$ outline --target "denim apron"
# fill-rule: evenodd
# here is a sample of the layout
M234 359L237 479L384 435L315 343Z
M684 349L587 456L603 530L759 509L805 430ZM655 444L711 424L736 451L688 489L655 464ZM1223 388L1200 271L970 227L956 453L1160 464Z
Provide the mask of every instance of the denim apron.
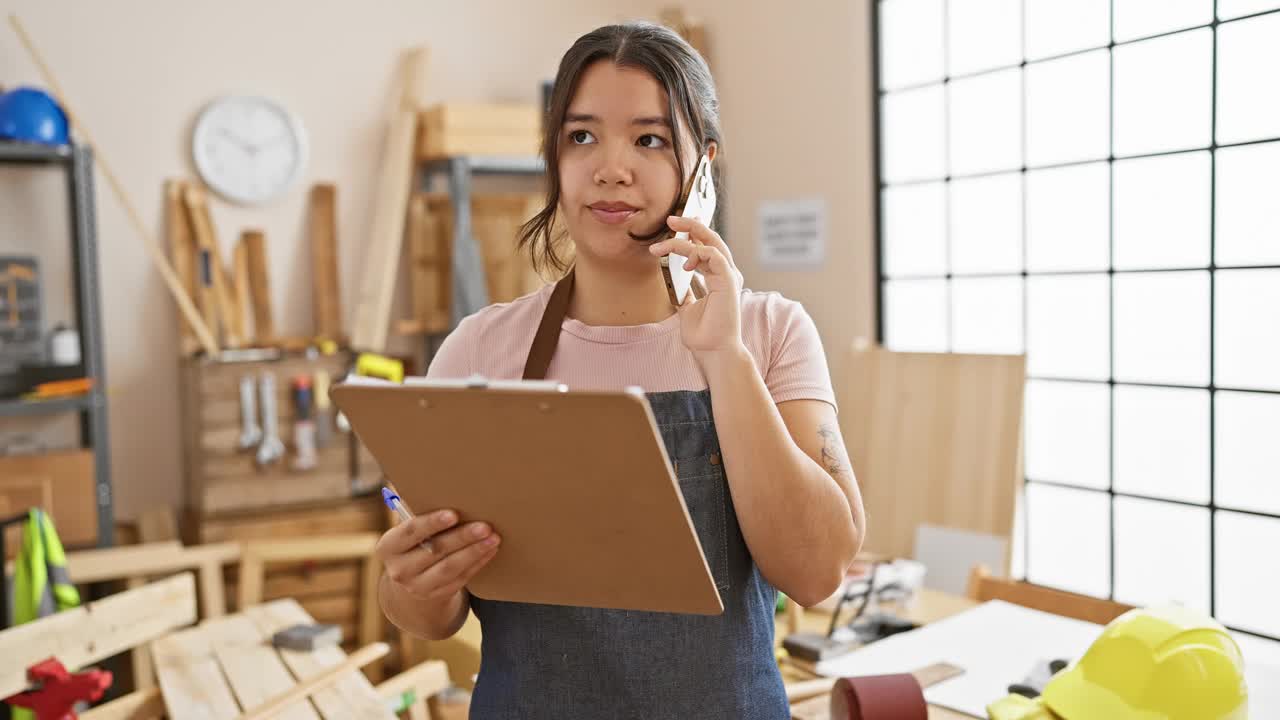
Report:
M755 566L740 530L722 462L709 391L675 391L647 395L702 548L725 607L721 615L707 616L490 601L473 596L470 605L482 625L481 667L471 702L471 720L593 720L597 719L674 720L787 720L791 714L774 654L774 617L777 593ZM556 285L541 321L524 371L524 379L545 379L573 289L573 270Z

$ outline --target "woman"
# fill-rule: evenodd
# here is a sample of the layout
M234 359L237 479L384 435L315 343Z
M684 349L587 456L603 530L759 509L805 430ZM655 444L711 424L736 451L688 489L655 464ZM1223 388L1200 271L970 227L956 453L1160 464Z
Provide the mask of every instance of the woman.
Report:
M703 155L714 160L721 141L716 92L705 61L674 32L648 23L605 26L578 39L563 58L555 82L544 143L549 191L547 206L522 229L520 241L539 265L569 271L558 284L509 303L490 306L463 321L443 344L428 373L434 377L553 378L577 389L616 389L635 384L645 389L724 605L724 614L708 617L487 601L467 594L466 582L500 551L500 538L482 521L457 528L455 512L437 508L386 532L376 551L387 568L379 592L384 612L400 629L435 640L455 634L471 609L482 623L482 665L471 703L474 718L787 718L790 714L773 652L777 589L806 606L834 594L862 542L863 509L837 423L831 383L817 330L801 306L776 294L745 291L728 247L716 231L678 216L683 188ZM705 278L706 296L673 308L659 267L661 255L680 254ZM572 243L573 265L567 269L560 227ZM673 231L688 231L689 240L673 238Z

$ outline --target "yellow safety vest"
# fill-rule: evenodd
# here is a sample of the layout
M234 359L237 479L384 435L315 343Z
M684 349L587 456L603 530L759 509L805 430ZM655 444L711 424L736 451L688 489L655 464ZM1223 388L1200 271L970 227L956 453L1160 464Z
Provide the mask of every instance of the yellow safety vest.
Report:
M42 510L32 509L24 527L22 548L15 564L14 609L13 624L21 624L60 611L76 607L80 604L79 592L71 582L67 569L65 553L51 519Z

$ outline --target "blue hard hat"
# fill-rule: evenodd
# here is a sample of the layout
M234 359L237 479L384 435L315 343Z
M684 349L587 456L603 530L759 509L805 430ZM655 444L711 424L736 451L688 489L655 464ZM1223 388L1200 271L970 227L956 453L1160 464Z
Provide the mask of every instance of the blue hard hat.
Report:
M69 144L68 121L63 110L51 96L39 89L28 87L20 87L0 95L0 139L51 145Z

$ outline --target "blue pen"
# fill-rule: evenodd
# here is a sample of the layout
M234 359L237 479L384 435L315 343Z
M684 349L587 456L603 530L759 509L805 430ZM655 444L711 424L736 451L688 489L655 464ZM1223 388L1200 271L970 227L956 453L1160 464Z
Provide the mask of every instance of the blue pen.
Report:
M383 499L388 508L396 512L403 522L409 521L413 518L413 514L406 508L400 496L387 487L382 487L382 494ZM420 547L429 551L433 550L429 539L420 543Z

